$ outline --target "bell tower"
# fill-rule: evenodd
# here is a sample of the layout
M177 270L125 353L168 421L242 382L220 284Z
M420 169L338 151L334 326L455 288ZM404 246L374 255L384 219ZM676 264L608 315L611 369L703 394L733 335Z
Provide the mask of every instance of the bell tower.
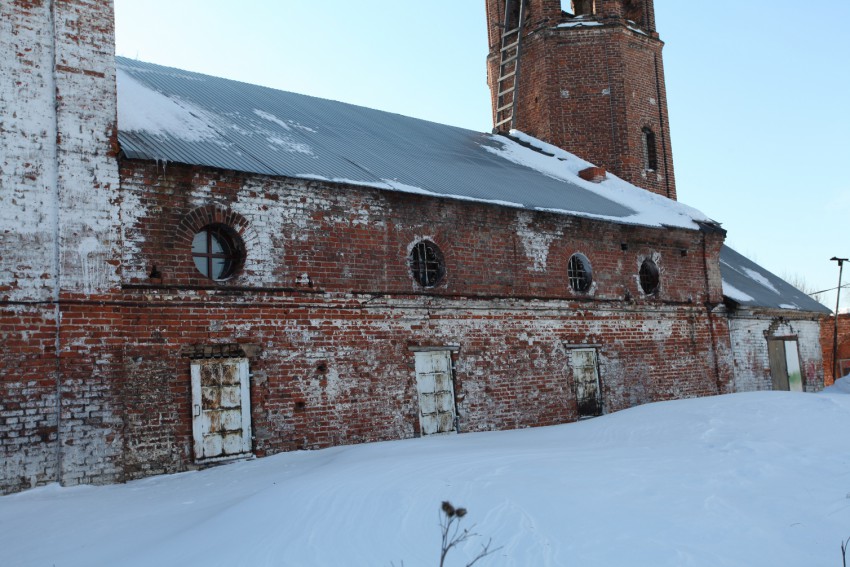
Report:
M488 24L488 82L490 86L495 131L505 132L517 129L564 149L608 170L631 183L672 199L676 197L662 58L663 43L656 32L653 0L486 0Z

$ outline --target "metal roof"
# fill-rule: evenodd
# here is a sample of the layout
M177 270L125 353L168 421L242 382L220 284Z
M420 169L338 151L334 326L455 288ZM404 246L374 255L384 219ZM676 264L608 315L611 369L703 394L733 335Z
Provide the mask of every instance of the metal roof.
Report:
M120 147L128 158L168 161L276 176L320 179L505 204L532 209L547 209L635 224L652 224L638 220L632 203L604 196L603 191L590 189L580 178L570 181L504 158L496 151L514 142L505 137L472 131L395 114L117 57ZM692 209L677 213L687 221L678 225L697 230L690 222ZM674 202L662 206L654 202L647 207L680 206Z
M724 245L721 250L720 264L725 296L741 306L754 308L777 309L831 314L831 310L798 289L732 249Z

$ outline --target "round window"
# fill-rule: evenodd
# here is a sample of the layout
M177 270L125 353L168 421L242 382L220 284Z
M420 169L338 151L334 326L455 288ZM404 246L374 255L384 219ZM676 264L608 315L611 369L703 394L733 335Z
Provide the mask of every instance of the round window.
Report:
M647 258L642 263L639 273L639 280L642 291L647 295L651 295L657 292L660 281L660 277L658 268L654 261Z
M570 258L568 264L568 277L570 288L576 292L586 292L590 289L592 282L592 267L587 257L581 254L573 254Z
M424 240L415 244L410 254L410 264L413 277L416 282L423 287L428 288L433 287L440 283L445 275L445 265L443 255L437 246L432 242Z
M195 234L192 245L192 254L195 265L201 274L210 279L219 281L227 279L234 275L241 266L244 260L244 247L238 235L231 229L223 225L208 225Z

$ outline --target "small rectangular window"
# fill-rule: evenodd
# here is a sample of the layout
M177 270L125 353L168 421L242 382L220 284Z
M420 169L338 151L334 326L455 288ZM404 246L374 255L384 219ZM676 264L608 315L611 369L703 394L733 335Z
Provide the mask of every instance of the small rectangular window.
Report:
M644 166L647 171L656 171L658 167L657 158L657 150L655 133L650 128L646 127L642 129L643 137L644 161Z

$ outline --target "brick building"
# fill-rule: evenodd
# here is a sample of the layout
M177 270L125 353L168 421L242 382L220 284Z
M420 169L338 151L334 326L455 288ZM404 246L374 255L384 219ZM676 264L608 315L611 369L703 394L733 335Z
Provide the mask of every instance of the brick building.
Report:
M655 28L655 14L653 0L582 0L575 2L560 0L487 0L488 39L489 43L488 72L496 129L515 128L570 151L634 184L672 199L676 196L662 57L663 44Z
M551 90L527 100L559 109L562 131L537 118L526 127L545 141L518 132L483 134L363 108L114 57L112 2L67 0L53 3L14 1L0 5L0 72L0 124L5 150L0 167L2 236L0 307L3 347L0 357L0 492L56 481L66 484L114 482L192 468L223 459L454 431L463 432L557 424L652 401L769 387L763 380L739 380L737 366L763 363L733 354L722 252L724 231L701 213L676 202L657 35L650 2L642 3L644 20L628 21L633 2L596 2L608 11L575 15L553 11L558 2L529 1L535 33L522 57L524 78L555 72L539 63L548 41L588 44L586 85L580 69L550 76ZM601 89L590 71L600 55L628 79ZM587 125L569 126L564 117L587 100ZM819 349L816 363L803 379L807 390L822 386ZM589 133L603 103L612 107L595 143ZM626 182L546 141L570 148L620 174ZM569 97L556 88L562 80L575 85ZM634 88L640 88L646 104L629 102ZM765 317L784 318L784 302ZM498 4L487 2L491 25Z
M835 377L835 369L833 352L836 336L836 324L834 316L823 320L821 328L821 342L823 350L824 378L824 383L828 385L834 383ZM838 315L837 336L837 353L839 378L850 374L850 313L842 313Z
M830 310L793 286L724 245L720 256L723 290L731 343L734 373L734 391L774 390L817 391L823 386L823 379L820 330Z

